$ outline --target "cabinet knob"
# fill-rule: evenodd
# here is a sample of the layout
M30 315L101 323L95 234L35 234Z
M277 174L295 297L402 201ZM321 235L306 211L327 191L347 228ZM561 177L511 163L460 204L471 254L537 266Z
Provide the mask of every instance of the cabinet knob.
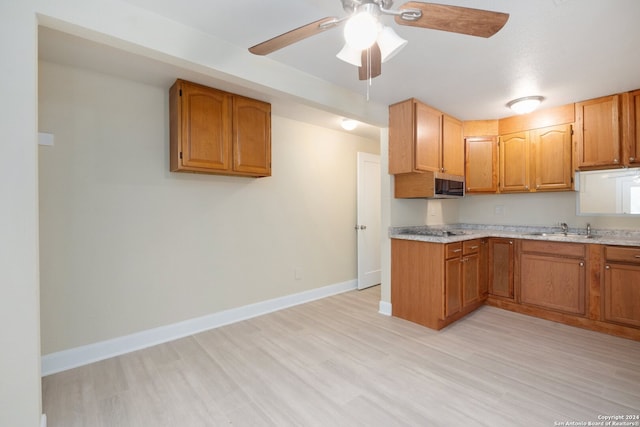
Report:
M513 245L513 241L509 241L509 244L512 245Z
M583 267L584 266L584 262L580 262L579 265L579 266Z
M611 266L607 265L606 264L605 269L609 270L611 268L609 267Z
M617 163L615 164L619 163L619 160L618 159L613 159L613 163Z
M629 157L629 162L635 162L636 158L635 160L635 157Z

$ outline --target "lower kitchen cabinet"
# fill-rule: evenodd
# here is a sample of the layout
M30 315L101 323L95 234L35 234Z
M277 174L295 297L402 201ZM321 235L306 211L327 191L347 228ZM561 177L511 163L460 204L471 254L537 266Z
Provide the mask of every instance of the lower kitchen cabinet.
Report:
M490 238L488 245L488 293L492 296L513 300L514 296L514 264L515 250L514 239L498 238Z
M586 247L582 244L523 240L521 243L519 293L520 303L576 315L584 315L586 307L585 291L586 287Z
M481 239L475 239L467 241L447 244L445 251L446 256L445 265L445 318L476 305L481 302L480 284L481 262L480 258L481 252Z
M605 255L603 305L603 317L605 321L618 323L630 326L640 327L640 249L629 247L620 247L606 246Z
M460 319L485 303L492 306L549 320L624 337L640 341L640 247L603 245L592 243L562 242L547 240L489 237L458 242L442 243L396 238L391 238L391 299L393 316L398 317L438 330Z

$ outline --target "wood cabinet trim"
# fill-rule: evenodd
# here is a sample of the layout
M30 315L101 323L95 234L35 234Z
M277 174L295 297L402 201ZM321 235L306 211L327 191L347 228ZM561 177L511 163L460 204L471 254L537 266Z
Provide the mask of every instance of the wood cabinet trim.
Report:
M575 122L575 104L568 104L542 110L538 110L528 114L512 116L498 120L499 135L503 135L530 130L565 124L570 124Z

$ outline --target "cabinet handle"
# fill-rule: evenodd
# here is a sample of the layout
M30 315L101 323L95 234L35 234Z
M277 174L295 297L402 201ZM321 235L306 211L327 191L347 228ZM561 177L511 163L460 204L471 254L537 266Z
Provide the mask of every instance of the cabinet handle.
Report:
M609 270L610 268L609 264L608 266L607 264L605 267L606 270Z
M480 247L477 245L473 245L475 246L471 246L471 249L476 249ZM640 257L640 256L636 256L636 257Z
M640 255L635 255L634 258L640 258Z
M452 251L455 253L457 253L463 251L460 249L456 249Z
M525 186L525 190L529 190L529 186L527 186L529 185Z

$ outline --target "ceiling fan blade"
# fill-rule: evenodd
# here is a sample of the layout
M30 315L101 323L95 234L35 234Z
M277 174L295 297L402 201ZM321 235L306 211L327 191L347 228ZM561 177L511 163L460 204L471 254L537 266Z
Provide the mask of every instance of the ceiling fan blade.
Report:
M363 65L358 68L359 80L366 80L370 78L375 78L381 74L381 52L379 47L377 43L375 43L368 49L364 49L361 54L361 64Z
M432 29L469 35L488 38L498 32L506 23L509 17L509 14L484 10L440 4L410 1L401 6L399 10L408 9L416 9L422 11L422 16L415 20L409 20L396 15L395 20L397 24Z
M273 38L249 48L250 52L257 55L266 55L294 43L327 30L336 26L344 20L334 17L326 17L277 36Z

